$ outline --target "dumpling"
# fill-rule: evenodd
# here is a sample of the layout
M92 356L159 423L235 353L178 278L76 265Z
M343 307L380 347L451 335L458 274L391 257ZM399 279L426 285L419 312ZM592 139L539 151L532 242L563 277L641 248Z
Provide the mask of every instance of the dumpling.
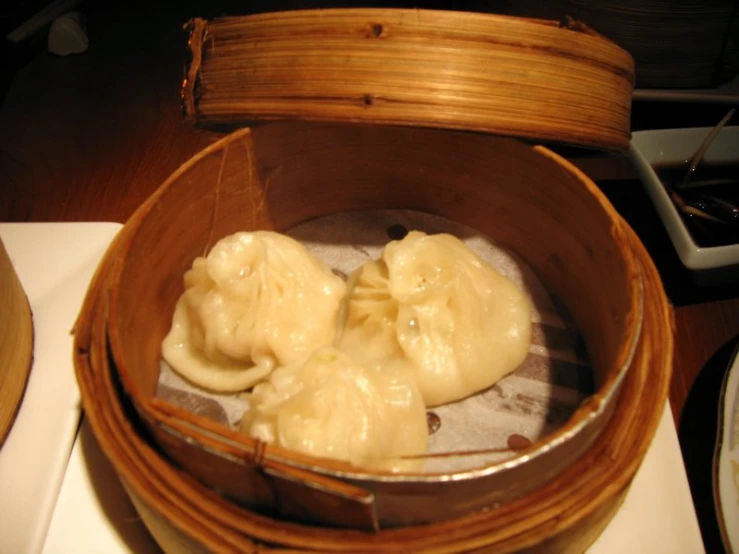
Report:
M517 368L526 357L531 339L531 304L527 295L478 256L460 240L448 234L429 235L415 231L401 240L388 243L379 259L367 262L350 276L346 298L343 307L337 345L360 363L372 367L391 364L409 367L414 374L426 406L435 406L463 398L488 387Z
M347 355L331 346L316 351L305 364L275 369L268 381L258 384L249 397L252 404L242 420L241 430L266 442L310 455L347 461L358 467L394 471L409 471L420 466L420 459L403 460L399 457L425 454L428 433L425 407L413 377L403 371L382 371L363 368Z
M171 368L194 384L209 390L219 392L235 392L245 390L267 377L272 370L270 365L258 366L251 363L239 362L216 352L210 357L205 354L202 348L202 334L197 332L197 326L193 321L197 316L191 309L184 293L177 302L173 316L171 330L162 342L162 356Z
M195 258L191 269L184 275L185 291L176 306L171 330L162 343L162 356L173 369L195 384L218 392L232 392L244 390L266 377L276 366L304 361L315 348L331 344L335 338L338 312L345 290L345 283L314 257L296 240L276 232L259 231L238 233L221 239L206 257Z

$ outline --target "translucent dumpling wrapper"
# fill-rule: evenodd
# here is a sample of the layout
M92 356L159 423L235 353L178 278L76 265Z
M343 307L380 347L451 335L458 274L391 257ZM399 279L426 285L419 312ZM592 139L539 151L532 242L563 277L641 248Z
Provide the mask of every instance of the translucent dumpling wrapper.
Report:
M428 235L414 230L401 240L388 243L379 259L367 262L350 276L337 341L338 346L362 364L372 367L407 367L413 372L426 405L435 406L461 399L488 387L517 368L527 356L531 338L531 301L525 293L476 254L460 240L448 234Z
M344 282L313 256L296 240L276 232L258 231L237 233L221 239L206 257L197 257L184 277L185 291L176 305L172 328L162 343L162 356L172 368L194 384L219 392L233 392L245 390L266 377L275 367L303 361L317 348L331 344L335 338L338 313L345 290Z
M404 371L385 371L363 368L347 355L332 347L318 349L305 364L276 369L265 382L258 384L249 396L250 407L245 414L241 426L242 431L265 442L314 456L345 461L362 468L390 471L411 471L420 468L421 458L400 459L425 454L428 434L425 407L413 376Z

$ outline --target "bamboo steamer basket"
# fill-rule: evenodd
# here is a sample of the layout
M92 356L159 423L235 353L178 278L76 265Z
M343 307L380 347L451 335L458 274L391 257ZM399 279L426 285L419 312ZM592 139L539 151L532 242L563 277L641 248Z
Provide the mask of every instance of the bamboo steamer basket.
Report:
M168 550L193 549L248 551L267 543L278 549L444 551L476 548L512 551L539 545L549 551L582 550L594 539L616 509L648 445L665 400L671 357L668 305L650 262L627 226L585 175L544 147L528 145L516 139L448 129L495 130L495 123L474 127L466 111L455 108L433 121L429 110L411 118L355 117L356 105L344 111L344 96L307 111L285 96L273 112L236 111L216 122L268 119L340 120L344 123L282 122L238 130L185 163L135 214L113 244L90 289L76 333L75 363L91 425L156 539ZM584 333L599 387L562 429L505 462L456 473L395 475L361 471L346 464L311 458L258 442L155 398L161 340L168 330L185 269L221 237L240 230L265 229L284 231L305 220L340 211L396 207L418 209L468 224L522 255L535 271L567 305ZM610 121L610 130L578 124L552 132L547 115L555 104L544 105L539 122L544 138L618 149L628 140L628 108L633 65L593 75L594 84L608 83L609 105L626 106L627 118ZM393 11L350 10L343 29L381 30L396 29ZM192 117L208 123L200 108L204 65L185 81L184 94ZM642 328L651 306L653 332L668 349L658 354ZM648 407L633 409L644 394L647 368L657 376ZM604 39L580 30L557 29L609 45ZM290 34L305 27L313 37L317 29L300 18ZM487 41L479 29L465 39L470 43ZM206 58L195 47L191 69ZM492 80L481 90L495 99ZM506 43L502 49L521 49L520 43ZM420 18L428 32L429 12ZM620 64L628 55L616 48ZM227 50L218 39L213 51ZM437 97L436 114L445 105ZM528 22L540 31L543 23ZM515 134L509 127L498 134ZM200 37L208 41L207 26ZM648 285L651 298L642 296Z
M537 150L514 139L432 130L328 124L277 123L234 133L184 166L141 210L119 251L120 262L111 275L108 330L114 364L130 397L160 446L189 472L230 497L265 511L279 507L284 515L310 515L312 521L370 529L435 521L512 499L548 481L572 463L596 437L610 417L622 379L629 366L641 323L641 287L638 267L619 219L591 182L571 166L547 150ZM170 327L174 304L182 291L182 276L194 257L208 250L212 241L242 229L269 229L284 231L301 222L335 212L388 207L412 208L464 222L526 257L528 263L571 310L584 335L595 370L596 394L583 403L568 423L548 439L503 462L440 474L396 475L362 471L347 464L317 460L272 446L263 449L252 439L155 397L161 340ZM149 268L152 260L158 260L156 271Z
M75 365L89 422L147 527L166 552L361 552L584 552L618 509L656 429L669 386L672 357L672 315L656 269L635 234L626 230L641 269L645 295L644 326L631 370L626 376L612 418L604 432L579 460L551 483L506 505L437 524L368 533L360 531L311 527L270 518L228 502L164 457L141 430L140 421L110 364L106 338L106 292L118 255L118 247L128 231L125 227L117 241L111 246L90 287L75 330Z
M21 404L32 365L34 337L32 315L27 298L7 252L0 239L0 447L2 446L11 428Z

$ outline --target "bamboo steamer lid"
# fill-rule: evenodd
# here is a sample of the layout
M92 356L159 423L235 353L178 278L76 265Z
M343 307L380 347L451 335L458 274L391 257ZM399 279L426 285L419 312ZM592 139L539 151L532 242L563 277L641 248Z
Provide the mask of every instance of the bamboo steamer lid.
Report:
M186 116L201 124L240 124L259 121L292 119L421 126L475 131L619 151L627 150L630 137L630 110L635 66L629 53L580 23L569 20L563 22L474 13L428 10L388 9L329 9L270 13L243 17L227 17L207 22L197 18L189 24L191 61L182 91Z
M31 311L27 298L2 241L0 239L0 447L3 444L12 426L21 403L32 364L33 350L33 327Z

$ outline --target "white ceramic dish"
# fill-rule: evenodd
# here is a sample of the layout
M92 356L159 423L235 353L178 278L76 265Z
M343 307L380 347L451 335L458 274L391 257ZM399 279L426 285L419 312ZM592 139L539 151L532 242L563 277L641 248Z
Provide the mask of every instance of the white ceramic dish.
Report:
M724 380L719 407L719 427L714 458L713 475L714 497L720 530L726 551L730 553L739 553L739 349L735 352Z
M710 131L710 128L691 128L633 132L630 149L630 155L638 174L658 212L665 226L673 244L682 262L688 269L698 272L704 272L710 270L724 270L725 275L732 273L729 269L735 269L739 264L739 244L714 247L701 247L695 243L654 170L656 164L682 163L690 159ZM728 126L721 130L704 156L704 163L714 163L739 162L739 126Z

